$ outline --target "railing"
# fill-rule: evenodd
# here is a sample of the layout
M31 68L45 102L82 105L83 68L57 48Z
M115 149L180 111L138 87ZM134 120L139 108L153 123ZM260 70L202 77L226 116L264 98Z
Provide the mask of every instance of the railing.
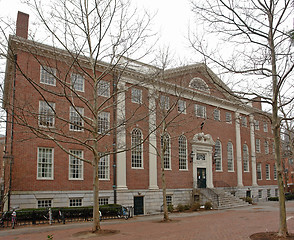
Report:
M44 215L44 212L38 213L33 213L33 211L23 211L19 215L17 211L17 217L16 226L36 225L47 224L58 224L72 222L80 222L93 221L93 216L91 211L71 212L72 211L64 212L60 215L58 211L56 215L56 211L52 212L52 219L50 220L48 210ZM124 217L122 209L115 213L109 213L105 212L102 215L101 220L119 219ZM7 212L4 217L0 218L0 228L11 227L11 212ZM134 208L131 206L122 206L128 211L126 211L128 218L132 218L134 215Z

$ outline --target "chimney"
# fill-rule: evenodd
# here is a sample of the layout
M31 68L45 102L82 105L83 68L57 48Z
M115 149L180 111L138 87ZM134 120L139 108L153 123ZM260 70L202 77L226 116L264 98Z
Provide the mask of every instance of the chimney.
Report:
M260 97L256 97L252 99L252 103L253 107L258 109L262 110L261 98Z
M27 39L28 37L28 31L29 19L29 15L25 13L18 11L16 26L16 36L21 37Z

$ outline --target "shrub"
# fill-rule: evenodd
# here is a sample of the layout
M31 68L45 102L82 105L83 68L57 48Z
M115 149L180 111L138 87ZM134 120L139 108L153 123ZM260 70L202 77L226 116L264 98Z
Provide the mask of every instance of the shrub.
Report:
M191 210L194 211L198 211L199 210L201 205L200 204L199 202L194 202L191 207Z
M184 210L188 210L192 207L188 204L186 205L184 205Z
M279 198L277 197L270 197L269 196L268 201L279 201Z
M206 209L204 210L208 210L212 209L212 203L210 202L205 202L204 208Z
M174 210L174 208L172 204L169 204L168 207L168 212L173 212Z
M185 206L181 204L179 204L177 205L177 209L179 212L183 212L185 210Z

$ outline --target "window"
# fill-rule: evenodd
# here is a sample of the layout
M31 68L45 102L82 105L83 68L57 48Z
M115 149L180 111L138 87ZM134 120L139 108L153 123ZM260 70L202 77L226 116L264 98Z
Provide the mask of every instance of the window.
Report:
M56 73L56 69L49 67L45 66L41 66L40 71L40 83L44 83L45 84L55 86L56 84L56 78L55 80Z
M70 153L74 155L69 155L69 179L72 180L82 180L83 178L83 161L79 158L83 158L83 151L79 150L70 150ZM72 156L75 155L77 156Z
M261 152L260 143L260 139L256 139L256 152L259 153Z
M171 195L167 195L166 198L166 200L167 206L172 205L172 196Z
M234 164L233 149L233 144L230 142L228 142L227 147L227 153L228 167L228 171L232 172L233 170L234 172Z
M55 107L55 103L51 102L41 101L39 101L39 126L54 127L55 121L55 113L54 115Z
M270 165L268 164L266 164L266 180L270 180Z
M134 129L131 134L131 142L132 148L131 152L132 168L143 168L143 157L142 155L143 151L142 138L142 134L141 130L137 129Z
M257 163L257 178L258 180L262 180L262 167L261 163Z
M134 103L142 104L142 91L141 89L133 88L132 87L131 94L131 101Z
M187 170L187 141L185 136L183 135L182 135L178 138L179 150L179 169L182 170Z
M98 176L100 180L109 180L109 155L105 155L100 157L98 173Z
M105 197L101 197L100 199L99 197L99 204L100 206L109 204L109 198Z
M278 197L278 189L275 189L275 197Z
M244 172L249 172L249 156L248 147L245 143L243 146L243 166Z
M247 127L247 120L246 116L241 116L241 123L242 127Z
M232 114L228 112L226 112L226 122L228 123L232 123Z
M275 142L272 142L272 148L273 148L272 152L274 155L275 151Z
M169 97L167 96L161 95L160 98L160 105L161 109L163 109L168 110L170 106L169 105Z
M222 169L222 155L221 142L218 140L216 140L215 145L215 154L214 158L215 162L215 167L216 171L221 171Z
M54 149L52 148L38 148L38 161L37 174L37 178L40 179L53 179L53 155Z
M73 73L71 75L71 83L72 87L74 90L83 92L84 90L84 77L82 75Z
M276 165L274 165L274 180L277 180L277 172Z
M269 154L269 143L266 139L264 145L265 143L265 154Z
M207 92L209 93L209 89L205 81L200 78L196 77L194 78L190 81L189 87L194 88L194 89L202 91Z
M206 107L201 105L195 104L195 114L197 117L206 118Z
M38 208L45 208L52 207L52 200L50 199L40 199L42 200L38 200L37 205L38 203Z
M216 109L215 108L213 113L214 117L214 120L219 121L220 121L220 110Z
M170 150L171 152L170 142L170 138L168 134L164 134L166 135L161 136L161 149L163 150L164 154L164 169L171 169L171 155L169 154L171 154Z
M183 100L179 100L178 103L178 112L181 113L186 113L186 102Z
M69 206L72 207L77 207L82 206L82 198L72 198L74 199L70 199L69 202Z
M258 190L258 198L262 198L262 190Z
M271 190L269 189L267 189L267 197L271 197Z
M263 122L263 128L264 132L268 132L268 126L266 122Z
M110 113L108 112L102 112L98 114L98 133L103 134L107 134L108 130L109 132L110 122Z
M75 107L70 106L70 130L75 131L82 131L83 129L83 122L84 108L78 107L73 108Z
M202 153L197 153L196 156L196 160L200 160L205 161L206 159L206 154Z
M256 130L260 130L259 123L259 121L258 120L254 120L255 131Z
M97 92L98 96L109 97L110 95L110 83L106 81L100 80L99 84L98 82L98 87Z

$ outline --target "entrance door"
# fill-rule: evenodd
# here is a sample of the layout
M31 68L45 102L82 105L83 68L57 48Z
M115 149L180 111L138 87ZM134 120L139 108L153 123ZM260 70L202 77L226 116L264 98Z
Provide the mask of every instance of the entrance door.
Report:
M144 214L144 200L143 196L137 196L135 197L134 198L134 215L140 215Z
M200 188L206 188L206 168L197 168L197 187Z

